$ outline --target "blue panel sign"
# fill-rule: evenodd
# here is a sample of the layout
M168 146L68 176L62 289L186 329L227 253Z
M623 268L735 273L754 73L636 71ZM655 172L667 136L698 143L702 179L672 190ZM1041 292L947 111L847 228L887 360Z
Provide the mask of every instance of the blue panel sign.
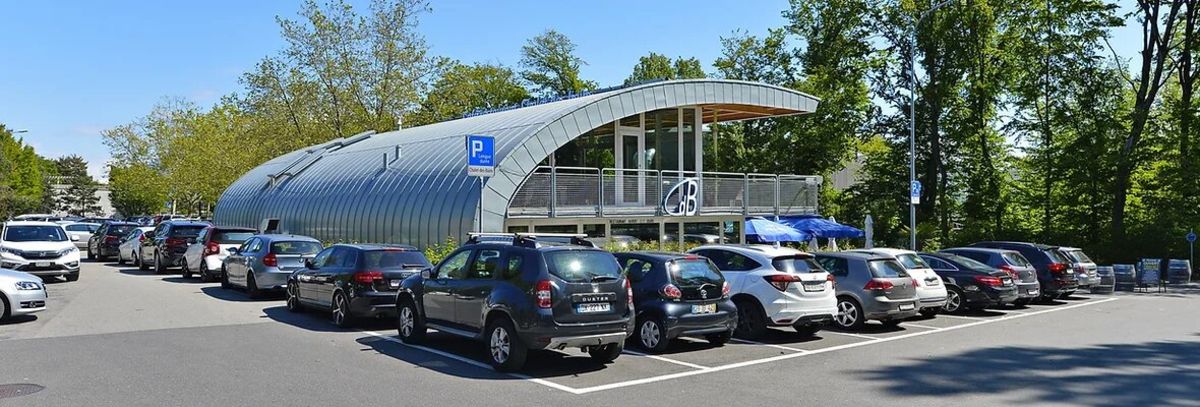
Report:
M910 189L910 200L912 204L919 204L922 186L919 181L914 180L911 184Z
M467 172L469 176L490 177L494 176L495 172L494 151L494 139L492 136L476 135L469 135L466 137L467 159Z
M1194 231L1190 231L1186 236L1186 240L1190 243L1194 243L1197 239L1197 235Z

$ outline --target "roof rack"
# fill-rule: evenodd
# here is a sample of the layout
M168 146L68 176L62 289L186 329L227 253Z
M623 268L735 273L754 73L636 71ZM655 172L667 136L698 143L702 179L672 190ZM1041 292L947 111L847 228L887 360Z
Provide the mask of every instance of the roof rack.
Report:
M480 233L474 232L468 234L468 239L464 244L474 244L488 242L504 243L509 241L513 246L532 247L537 247L539 242L562 243L590 247L596 247L596 245L585 238L589 237L585 234L553 233L530 233L526 232L510 233L504 233L486 232Z

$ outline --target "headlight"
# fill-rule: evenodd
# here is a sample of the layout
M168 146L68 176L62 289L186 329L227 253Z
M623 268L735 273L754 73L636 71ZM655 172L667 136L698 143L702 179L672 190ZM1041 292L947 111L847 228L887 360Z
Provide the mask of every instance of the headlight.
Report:
M17 290L40 290L41 286L39 283L27 281L20 281L15 284Z
M14 255L20 257L24 257L24 253L22 251L10 248L0 247L0 253L5 253Z
M78 251L78 249L74 247L71 247L66 249L60 250L57 254L59 257L67 255L72 253Z

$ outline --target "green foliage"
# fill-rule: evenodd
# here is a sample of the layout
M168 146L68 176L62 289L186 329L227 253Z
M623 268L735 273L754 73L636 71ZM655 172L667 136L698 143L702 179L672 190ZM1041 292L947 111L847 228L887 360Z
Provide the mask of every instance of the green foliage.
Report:
M160 213L164 208L167 197L165 181L155 169L144 164L135 163L123 165L114 163L110 163L108 170L111 202L117 213L128 216Z
M705 74L699 60L692 58L678 58L673 61L664 55L652 52L650 54L639 58L638 64L634 66L632 75L625 80L625 84L630 84L650 80L660 79L664 80L705 78Z
M25 144L23 140L14 136L13 132L0 123L0 216L6 218L40 209L49 194L49 189L45 174L47 170L46 160L36 154L32 146Z
M59 182L66 186L65 190L61 192L57 198L56 210L81 216L100 215L99 197L95 195L100 185L87 173L87 162L81 157L77 155L70 155L53 160Z
M435 265L439 263L451 254L460 246L454 237L450 236L443 242L430 245L424 249L424 254L431 263Z
M417 109L404 120L411 126L417 126L455 119L475 110L495 108L517 103L529 97L529 92L520 84L518 75L511 69L503 66L476 63L468 66L457 62L448 62L449 67L445 68Z
M564 34L552 29L530 39L522 48L520 64L524 69L520 75L529 82L544 96L561 96L597 88L595 82L584 80L580 77L580 67L587 63L575 55L576 45Z

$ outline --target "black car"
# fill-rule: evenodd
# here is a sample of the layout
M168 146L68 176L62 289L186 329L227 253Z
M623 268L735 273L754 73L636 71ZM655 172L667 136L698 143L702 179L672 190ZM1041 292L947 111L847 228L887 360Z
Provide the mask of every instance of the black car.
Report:
M485 341L492 366L501 371L517 370L523 367L528 350L578 348L586 350L593 359L605 363L615 360L623 350L625 340L633 330L633 297L630 284L612 254L592 247L539 241L536 234L517 234L509 241L482 242L475 236L432 269L404 280L396 299L400 339L407 343L420 343L429 327L441 332Z
M189 245L195 242L195 238L211 224L206 222L188 221L166 221L157 225L153 231L146 233L146 239L141 242L140 254L142 258L138 269L145 270L153 266L155 273L163 273L170 267L182 266L184 259L184 255Z
M944 249L939 252L954 254L970 258L979 262L998 269L1009 274L1017 285L1019 298L1013 305L1025 306L1034 301L1041 296L1036 268L1020 253L1012 250L969 247Z
M287 310L297 312L307 308L314 308L329 311L335 326L350 327L359 318L395 317L396 294L402 280L432 266L425 256L413 246L361 244L337 244L323 250L305 264L304 268L292 273L287 280Z
M978 247L1013 250L1022 254L1034 267L1037 271L1041 294L1041 299L1046 300L1057 298L1065 298L1075 293L1078 288L1078 282L1071 267L1072 261L1063 255L1057 246L1023 242L990 241L973 243L970 247Z
M138 227L139 225L135 223L114 221L102 224L98 230L89 238L88 245L88 254L89 260L98 260L103 261L110 257L118 256L118 248L123 237L127 236L129 232Z
M737 324L737 309L729 297L730 287L718 269L705 257L675 253L647 252L615 253L614 254L631 282L636 313L636 327L632 340L645 350L655 353L664 351L669 345L671 339L683 336L698 336L704 338L714 345L721 346L729 341Z
M1009 274L966 257L947 253L921 253L920 255L943 280L947 286L947 301L943 308L947 312L953 313L963 310L978 310L988 307L1002 305L1015 302L1018 298L1017 287Z

